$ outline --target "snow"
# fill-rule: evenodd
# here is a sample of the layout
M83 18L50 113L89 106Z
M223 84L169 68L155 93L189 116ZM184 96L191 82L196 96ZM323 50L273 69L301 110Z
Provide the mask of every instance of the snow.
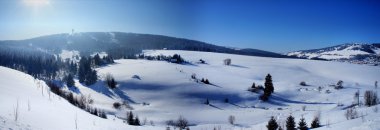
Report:
M60 54L59 53L59 57L63 60L64 60L68 59L71 60L75 62L79 62L80 58L80 54L79 51L73 50L69 51L71 50L62 50Z
M128 59L116 60L114 64L103 66L97 69L99 77L102 78L108 73L113 75L118 83L116 90L106 87L102 81L90 86L85 86L75 80L79 95L91 96L94 100L93 105L119 117L114 119L114 115L108 115L109 119L103 119L89 114L75 107L53 94L50 101L45 89L44 97L41 93L41 88L36 87L36 81L32 77L20 72L2 67L0 69L0 75L11 75L0 79L0 117L0 121L6 121L6 123L0 122L0 129L14 128L33 129L75 129L74 120L76 112L78 116L79 129L166 129L165 121L172 119L175 120L181 115L190 121L190 130L210 130L214 128L243 130L260 129L265 129L270 116L274 116L283 125L287 116L292 113L298 123L302 115L309 125L317 110L321 112L321 123L324 127L317 129L350 129L354 130L369 129L380 129L380 114L374 111L374 107L357 107L359 113L363 113L364 117L346 121L342 108L352 105L354 93L358 90L363 94L365 90L373 90L374 82L380 80L380 75L378 67L366 66L336 62L295 59L269 58L218 53L171 50L146 50L142 53L150 56L179 54L189 63L183 64L176 64L163 61L156 61ZM269 72L272 76L275 92L267 103L258 100L258 94L247 91L254 81L258 85L263 85L265 77ZM131 109L124 108L117 110L112 107L113 102L128 102L133 108L133 112L139 116L141 123L145 117L148 121L153 121L155 126L148 125L136 127L130 126L122 122L121 118L125 118L126 112ZM13 107L16 103L19 98L20 108L20 119L16 123L13 119ZM208 85L196 82L190 77L194 73L198 79L207 78L213 85ZM336 90L328 85L335 84L339 80L344 80L344 89ZM228 125L227 118L233 114L236 118L236 125ZM223 65L223 59L229 58L233 61L230 66ZM32 105L32 111L27 111L27 104L28 98ZM299 86L300 81L305 81L309 86ZM210 100L211 105L204 105L206 99ZM206 64L198 63L199 59L205 60ZM322 92L318 92L318 86L322 86ZM225 98L229 99L230 103L224 103ZM306 106L306 111L302 110L302 106ZM325 93L326 89L332 93Z

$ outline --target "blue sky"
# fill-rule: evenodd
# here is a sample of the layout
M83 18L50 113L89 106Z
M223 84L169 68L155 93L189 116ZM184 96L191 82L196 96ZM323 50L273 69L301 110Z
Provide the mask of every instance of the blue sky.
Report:
M257 0L0 0L0 40L9 40L30 38L43 35L61 33L69 33L74 28L76 32L113 31L158 34L204 41L210 43L225 46L244 48L253 48L277 52L284 52L296 50L317 48L351 42L363 42L367 43L380 42L380 0Z

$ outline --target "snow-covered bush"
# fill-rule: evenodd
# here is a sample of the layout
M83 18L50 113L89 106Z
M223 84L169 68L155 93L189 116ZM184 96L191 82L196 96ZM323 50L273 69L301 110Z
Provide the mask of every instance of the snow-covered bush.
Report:
M228 58L226 59L223 60L224 65L231 65L231 59Z

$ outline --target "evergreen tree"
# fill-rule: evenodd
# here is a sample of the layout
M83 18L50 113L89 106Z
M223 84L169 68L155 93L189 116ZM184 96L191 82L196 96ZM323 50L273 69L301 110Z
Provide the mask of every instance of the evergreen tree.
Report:
M73 76L71 74L68 74L67 78L66 76L66 83L68 87L71 87L75 86L75 81L74 83Z
M140 125L140 121L138 117L139 116L136 116L133 124L134 125L140 126L141 124Z
M272 115L271 118L268 122L267 126L265 126L269 129L267 130L277 130L278 126L277 122L276 121Z
M296 130L295 126L296 124L293 116L290 115L287 119L286 122L286 129L289 130Z
M311 128L316 128L320 127L320 124L319 117L315 117L312 122L311 124Z
M99 66L103 64L101 59L99 55L97 54L96 54L93 59L94 60L94 64L97 66Z
M272 82L272 78L270 74L268 74L265 79L265 85L264 83L265 86L264 91L265 95L270 96L272 92L273 94L274 90L274 87Z
M207 97L205 104L208 105L209 105L209 99Z
M298 124L298 129L303 130L308 130L307 123L306 124L305 120L303 116L300 120L300 122Z
M133 111L130 111L127 115L127 123L130 125L134 125L134 118L133 120L134 116L132 112Z

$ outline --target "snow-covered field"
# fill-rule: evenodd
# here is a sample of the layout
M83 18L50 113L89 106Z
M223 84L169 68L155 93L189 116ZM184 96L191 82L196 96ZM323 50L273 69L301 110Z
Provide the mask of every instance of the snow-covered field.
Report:
M167 55L180 54L189 64L176 64L163 61L135 60L116 60L114 64L97 68L99 77L103 77L108 73L112 74L118 83L118 88L113 90L108 88L100 81L92 86L83 86L76 80L76 85L79 89L78 93L94 98L94 106L104 109L109 113L108 119L101 119L77 108L52 93L50 99L45 84L39 85L32 77L17 71L6 68L0 66L0 74L4 77L0 79L0 129L17 128L28 129L75 129L75 121L77 117L77 129L142 129L155 130L166 129L165 121L183 116L189 121L191 130L210 130L214 128L255 130L265 129L270 116L274 116L283 127L287 115L292 114L298 122L302 115L305 118L309 126L314 115L320 110L322 129L341 130L351 129L374 130L380 129L380 114L374 111L375 107L359 107L358 112L363 117L351 120L345 118L343 109L351 104L354 100L354 93L359 89L362 96L365 90L373 90L375 80L380 81L380 71L378 67L335 62L294 59L268 58L217 53L167 50L146 50L144 55ZM261 102L258 98L260 94L247 91L254 81L258 85L264 85L264 78L269 72L273 77L274 93L268 102ZM139 116L141 122L146 119L146 125L137 127L126 125L120 118L125 118L128 109L124 108L117 110L112 107L112 103L127 101L133 108L133 112ZM204 78L209 80L212 85L198 83L191 79L191 74L195 74L198 79ZM328 85L336 84L339 80L344 81L344 89L336 90ZM17 121L14 120L14 110L18 99L19 105L19 117ZM230 125L227 120L230 115L236 116L236 125ZM233 63L228 66L223 64L223 59L230 58ZM299 86L300 81L304 81L310 86ZM206 98L210 100L210 105L205 105ZM199 64L200 59L204 60L207 64ZM224 102L225 98L229 98L229 103ZM321 93L317 88L322 87ZM28 104L32 107L29 111ZM332 93L326 93L327 89ZM115 114L117 118L111 114Z

